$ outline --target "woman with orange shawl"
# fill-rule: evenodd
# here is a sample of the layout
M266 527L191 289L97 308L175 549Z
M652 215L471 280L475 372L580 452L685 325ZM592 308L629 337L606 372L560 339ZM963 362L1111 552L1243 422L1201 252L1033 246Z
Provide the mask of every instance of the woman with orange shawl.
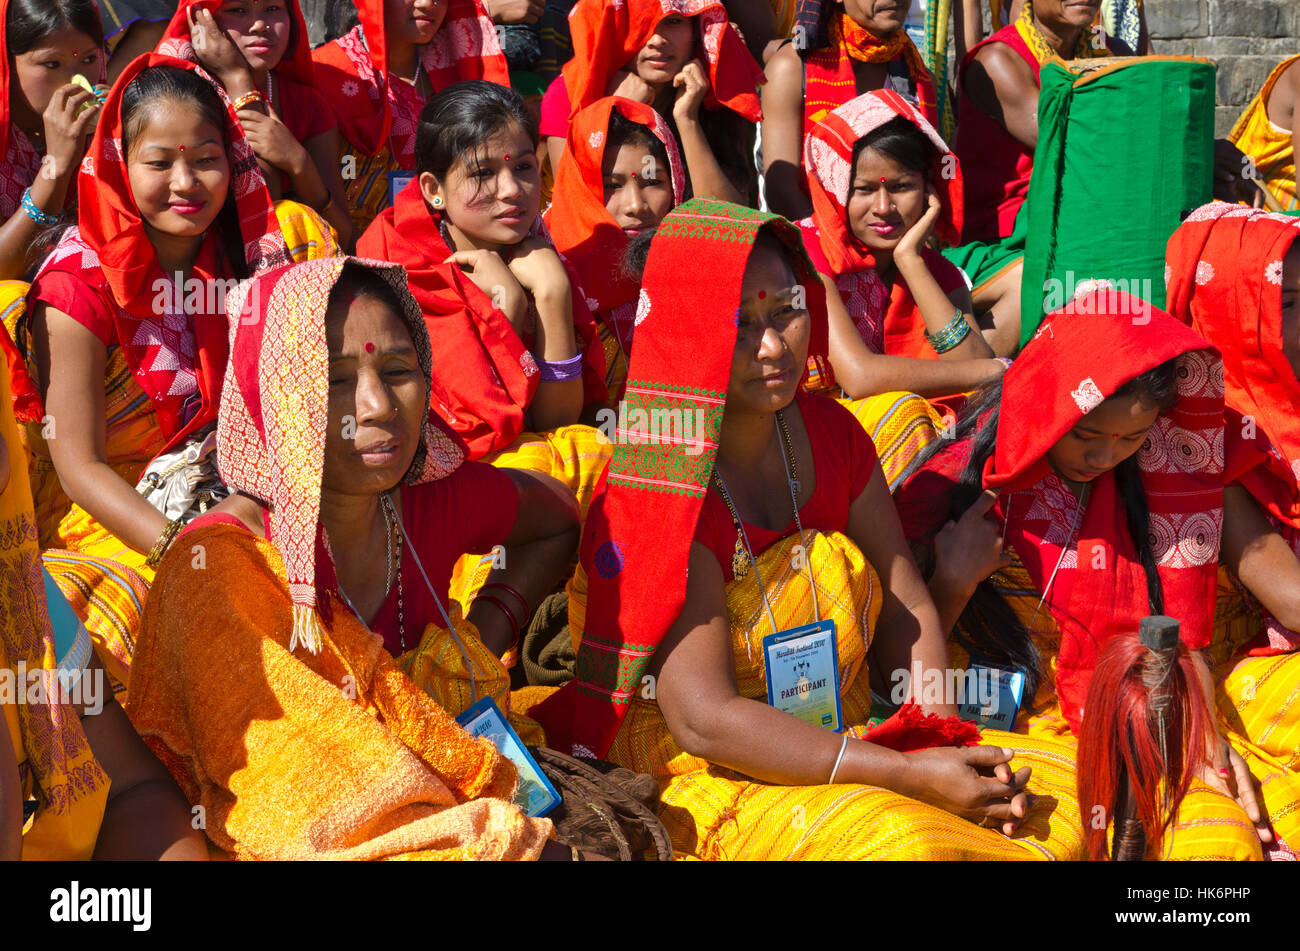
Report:
M1021 742L1006 750L1007 733L984 734L955 718L953 697L927 698L925 715L913 702L880 728L869 728L871 701L868 649L881 682L900 681L888 673L942 669L947 663L938 617L907 549L870 443L848 414L829 399L798 392L808 356L824 348L815 315L825 303L795 228L781 218L694 198L665 218L652 242L643 285L647 303L631 364L630 413L696 421L691 426L624 431L591 508L570 603L570 624L578 644L577 679L534 708L552 747L601 756L655 776L662 790L661 815L679 853L705 858L1032 858L1077 856L1082 841L1069 772L1051 743ZM839 717L809 722L772 704L763 640L774 632L822 620L834 623L833 692ZM1026 790L1053 796L1030 805Z
M1215 645L1210 649L1219 685L1218 700L1228 738L1245 759L1260 786L1280 855L1300 849L1300 780L1294 755L1300 747L1300 565L1300 357L1300 246L1295 218L1249 210L1233 204L1214 203L1195 210L1169 240L1168 257L1169 309L1223 352L1227 407L1225 434L1227 445L1222 558L1228 574L1221 576Z
M904 28L912 0L879 4L870 0L842 0L829 15L829 45L809 52L789 42L767 58L764 66L769 81L762 91L765 196L772 209L795 221L808 215L812 207L804 177L804 138L832 111L869 91L892 90L914 104L932 128L940 128L939 97L948 98L947 86L936 89L936 81ZM950 137L951 129L942 129L944 138Z
M21 278L31 263L26 258L38 237L75 198L74 182L77 168L85 149L86 137L93 128L100 111L94 94L70 81L79 74L92 82L101 82L104 75L103 32L96 4L89 0L0 0L0 145L0 280Z
M79 179L79 224L63 235L28 294L31 338L44 407L44 425L30 428L33 478L42 545L110 558L151 577L153 564L179 528L134 488L147 464L160 454L200 440L214 426L228 346L222 293L236 280L289 260L271 200L233 110L192 63L154 54L136 59L111 92Z
M438 369L432 393L433 406L465 441L473 459L508 446L524 431L543 432L576 423L584 410L606 402L604 356L588 307L574 276L552 248L538 217L540 193L536 127L519 95L497 84L478 81L456 84L433 98L421 115L417 147L417 179L404 188L393 207L380 216L358 243L361 255L404 265L427 323Z
M0 591L4 591L4 610L0 612L0 676L27 678L9 682L0 695L0 861L19 859L77 861L92 859L202 859L207 856L200 835L192 828L190 807L164 768L141 741L109 691L86 630L64 604L58 611L57 594L41 570L32 499L4 353L0 353ZM30 687L37 681L52 689L35 697ZM29 820L24 817L24 804L35 798L35 811ZM34 673L53 679L32 681Z
M926 244L932 232L942 239L954 240L960 226L962 183L960 169L936 132L911 104L894 92L877 90L834 110L815 126L804 147L814 211L802 224L804 239L827 293L833 380L847 398L846 404L873 437L891 487L918 452L932 441L945 411L909 393L932 398L963 393L1000 377L1005 368L974 324L969 293L962 273ZM989 334L997 342L1000 330Z
M480 0L360 0L339 9L356 14L350 29L312 52L317 87L335 111L344 143L344 174L347 204L358 236L366 230L382 209L389 207L403 184L415 175L417 121L426 100L451 84L463 80L482 79L509 86L508 66L493 25Z
M1219 356L1204 340L1144 301L1105 287L1089 290L1047 319L1001 382L970 407L951 441L934 446L897 498L906 533L925 552L933 570L929 586L945 628L954 631L953 662L1003 669L1025 679L1014 732L1073 744L1093 721L1085 721L1084 698L1093 717L1110 715L1087 691L1104 645L1119 634L1131 634L1145 615L1166 614L1180 620L1182 640L1208 691L1210 674L1201 653L1211 642L1214 620L1214 588L1222 510L1222 388ZM1253 787L1240 757L1188 735L1189 749L1204 749L1206 761L1188 763L1195 774L1159 850L1163 858L1259 858L1262 828Z
M763 80L762 70L750 54L720 0L628 0L619 4L598 0L578 0L569 17L574 53L542 101L541 133L547 140L551 164L558 174L571 120L583 109L609 95L623 96L652 106L669 124L685 166L687 194L758 204L757 175L753 160L754 124L762 118L756 88Z
M490 742L469 736L453 719L478 697L490 696L509 712L508 677L494 645L445 598L454 547L562 539L572 552L575 518L572 501L545 480L465 462L463 446L428 407L434 365L424 324L400 267L336 257L278 269L246 285L229 302L234 338L223 394L219 430L220 469L237 493L191 525L182 546L161 564L132 670L131 720L207 818L206 832L215 846L243 859L537 858L550 834L549 820L527 818L512 801L517 770ZM554 565L568 563L564 551L551 550L549 564L520 557L535 593L554 583ZM385 646L401 646L398 660Z
M630 240L657 228L663 217L684 198L684 175L675 140L662 117L647 105L618 97L607 97L580 111L573 119L546 221L557 251L570 263L578 275L588 306L595 315L607 365L606 385L610 404L616 407L622 395L635 326L639 285L623 265Z
M351 219L344 206L344 189L339 170L340 141L330 104L317 90L306 25L297 0L181 0L157 49L160 53L198 62L221 82L229 98L236 102L240 121L260 161L273 197L291 194L324 217L335 230L343 248L351 248L355 239Z

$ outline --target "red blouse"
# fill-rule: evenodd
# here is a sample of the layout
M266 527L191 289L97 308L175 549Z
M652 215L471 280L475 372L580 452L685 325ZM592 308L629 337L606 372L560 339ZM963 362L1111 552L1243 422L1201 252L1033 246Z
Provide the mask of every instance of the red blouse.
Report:
M824 532L846 532L848 524L850 507L865 488L879 465L873 444L863 428L845 408L830 398L801 392L796 399L810 439L814 464L815 484L813 495L799 510L804 530L815 529ZM711 482L693 538L708 547L718 560L726 582L733 581L732 562L738 536L728 508ZM798 531L792 516L789 523L778 532L743 523L755 557L782 539Z
M506 472L484 463L464 462L451 476L428 483L401 487L401 515L407 538L415 549L442 606L448 608L448 593L455 564L465 553L484 554L503 543L514 526L519 506L518 490ZM403 626L407 650L417 646L426 624L446 625L411 551L403 551L399 583L395 583L368 628L384 637L385 648L395 657L402 653L397 600L401 591ZM339 591L333 565L317 546L317 592ZM210 524L231 524L246 528L241 520L224 513L212 513L193 520L185 532ZM317 597L324 622L330 623L330 601Z

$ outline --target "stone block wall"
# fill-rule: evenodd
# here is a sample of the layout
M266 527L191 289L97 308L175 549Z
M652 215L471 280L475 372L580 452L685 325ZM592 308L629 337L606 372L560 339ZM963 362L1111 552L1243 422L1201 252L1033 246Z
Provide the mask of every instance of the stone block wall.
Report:
M1216 135L1223 136L1260 88L1272 69L1285 58L1300 52L1300 0L1147 0L1145 7L1154 53L1201 56L1214 60L1217 68Z

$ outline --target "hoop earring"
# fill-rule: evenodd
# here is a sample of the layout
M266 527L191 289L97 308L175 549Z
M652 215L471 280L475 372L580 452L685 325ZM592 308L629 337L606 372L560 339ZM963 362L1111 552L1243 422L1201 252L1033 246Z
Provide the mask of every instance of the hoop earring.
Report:
M431 201L433 208L441 210L445 205L445 200L440 196L435 196Z

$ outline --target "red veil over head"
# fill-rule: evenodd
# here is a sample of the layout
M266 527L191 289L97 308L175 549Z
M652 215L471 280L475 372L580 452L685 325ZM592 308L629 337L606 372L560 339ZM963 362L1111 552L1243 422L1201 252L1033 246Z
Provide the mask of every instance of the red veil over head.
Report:
M689 550L717 454L737 332L737 316L745 270L759 233L767 228L791 250L807 293L807 308L814 318L811 352L825 352L824 293L803 250L797 229L784 219L735 205L696 198L684 203L663 220L652 243L642 285L641 312L625 397L632 410L702 413L703 429L694 440L618 443L590 508L582 545L584 562L593 563L585 628L576 663L576 677L531 712L545 727L550 746L584 755L604 756L613 740L653 654L684 605Z
M414 168L414 136L421 101L418 95L408 96L389 80L383 0L355 0L361 23L352 32L313 51L317 88L333 106L344 138L354 147L373 156L394 136L393 155L403 168ZM483 79L509 87L509 71L495 28L481 0L449 0L446 16L433 39L421 49L420 64L435 93L457 81Z
M611 117L615 110L630 120L647 128L665 146L675 206L681 202L684 194L684 172L675 140L662 117L650 106L620 97L606 97L581 110L570 125L565 152L567 159L561 162L546 222L557 250L571 262L578 274L590 309L603 313L637 298L638 284L624 273L621 265L629 240L605 207L602 171Z
M276 68L276 72L308 86L313 85L315 78L307 27L298 0L283 0L289 9L293 32L293 42ZM189 9L206 9L214 13L220 5L222 0L180 0L176 12L169 22L157 49L159 53L185 59L195 59L191 45L191 35L187 16Z
M924 336L925 326L906 283L898 279L888 291L875 272L875 258L871 251L854 235L848 221L847 201L854 174L853 153L858 141L895 118L904 118L923 132L939 152L940 165L929 178L943 206L933 233L945 244L957 244L962 226L963 182L959 164L940 135L915 106L892 90L876 90L858 97L828 113L804 140L804 157L814 214L800 223L813 261L820 271L835 278L847 300L857 297L863 310L874 317L882 310L884 353L925 359L936 357ZM923 248L922 255L933 273L949 268L937 252ZM864 321L857 312L850 315Z
M699 18L703 58L707 64L712 91L705 105L721 104L754 123L762 118L756 87L764 81L761 68L749 52L735 27L731 25L724 5L718 0L579 0L568 15L574 55L562 71L571 106L570 118L605 95L609 77L632 61L654 34L660 21L673 14Z
M1053 511L1035 487L1052 471L1046 453L1084 417L1130 380L1177 357L1177 402L1159 415L1137 457L1149 513L1148 537L1163 592L1164 613L1179 619L1183 642L1192 649L1208 646L1212 634L1222 513L1223 437L1223 380L1220 356L1202 338L1150 304L1105 287L1084 294L1046 320L1004 378L996 446L985 467L983 484L1001 492L995 511L1006 527L1005 539L1014 549L1042 593L1064 553ZM1077 567L1058 573L1047 601L1062 633L1056 685L1063 711L1078 736L1087 684L1101 644L1118 632L1134 630L1140 619L1151 613L1146 575L1127 525L1125 508L1112 470L1095 479L1077 534Z
M62 269L81 276L91 285L104 281L119 309L115 317L117 337L135 377L151 400L170 446L214 420L229 347L222 295L211 291L234 276L212 229L206 237L189 276L206 290L203 294L183 292L195 338L193 363L202 405L192 414L173 391L178 359L182 365L190 358L170 351L168 314L159 313L160 288L170 288L170 275L164 275L131 191L123 145L122 98L127 86L147 68L166 66L193 71L209 81L224 104L231 173L230 189L238 222L239 244L249 273L255 274L290 261L270 195L253 152L223 90L196 63L154 53L142 55L129 64L111 89L78 177L79 234L70 234L60 243L41 273Z

